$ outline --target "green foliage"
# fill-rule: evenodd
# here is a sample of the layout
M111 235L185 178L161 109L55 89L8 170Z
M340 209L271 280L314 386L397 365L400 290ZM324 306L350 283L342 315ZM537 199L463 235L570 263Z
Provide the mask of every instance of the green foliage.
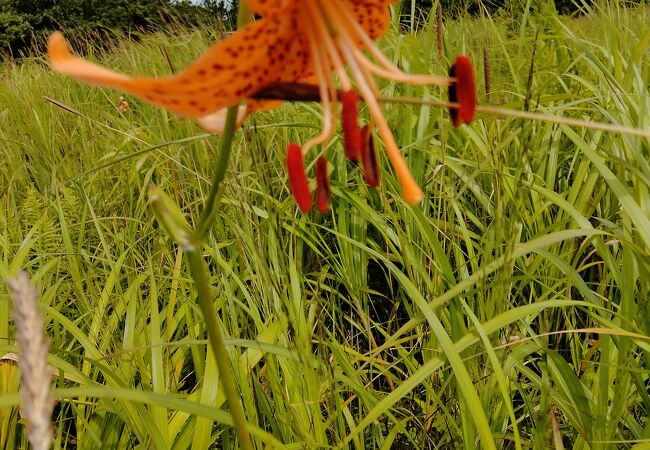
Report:
M169 0L21 0L0 0L0 49L19 51L31 45L34 35L40 39L53 30L59 29L78 36L100 35L102 30L107 34L117 35L134 32L153 31L166 24L173 23L194 26L223 19L227 22L233 11L231 7L225 5L223 1L207 0L200 5L188 0L179 1ZM94 45L106 44L98 41Z
M511 0L504 1L483 0L442 0L442 12L448 17L457 17L467 14L475 16L485 14L493 16L498 15L519 15L528 10L546 10L552 8L563 14L568 15L587 12L596 2L592 0ZM417 17L427 17L432 8L437 8L437 0L402 0L402 14L408 17L414 12ZM648 0L629 0L630 5L643 4Z
M56 29L62 29L71 34L88 38L95 36L94 45L103 46L106 35L157 30L160 26L171 22L194 26L221 19L227 28L232 26L238 1L206 0L196 2L186 0L0 0L0 50L11 51L15 54L29 47L35 41L42 41L44 36ZM547 2L529 2L521 0L502 2L475 0L449 0L442 5L444 14L448 17L457 17L462 15L497 14L519 15L528 9L547 8ZM403 0L401 10L403 24L413 25L427 18L432 8L438 4L433 0ZM550 3L563 13L572 13L590 5L593 0L556 0Z
M6 48L15 42L24 40L34 29L25 16L10 10L0 10L0 48Z
M301 215L288 191L284 163L287 143L304 141L319 131L322 117L318 106L297 104L254 115L239 132L217 220L201 253L209 265L214 305L226 331L229 357L258 448L476 448L477 444L501 449L560 448L606 450L646 445L650 435L650 368L650 227L650 147L647 139L547 123L483 115L470 126L451 128L446 111L400 104L382 106L426 198L412 208L400 199L398 184L382 153L382 185L376 190L366 187L359 169L346 163L338 137L328 151L334 197L331 215ZM196 298L196 289L183 262L183 253L158 226L146 197L152 184L175 200L188 220L195 218L207 193L221 138L208 136L194 124L130 97L127 111L118 110L119 92L79 84L50 71L40 55L20 63L6 62L0 70L0 276L22 267L28 270L41 292L60 402L54 417L58 448L237 448ZM491 95L480 84L480 103L579 119L600 120L647 129L650 125L648 10L612 6L576 19L530 13L526 20L467 18L445 22L443 59L437 60L435 30L393 32L379 43L389 57L410 72L444 73L456 54L467 53L478 63L486 54L490 62ZM146 35L138 42L126 38L99 62L129 73L165 74L191 61L219 37L213 27ZM27 448L18 410L17 369L0 362L0 442L5 450ZM0 355L14 351L7 293L0 283ZM445 90L382 82L382 94L446 99ZM486 66L476 64L479 81ZM68 109L44 100L47 95Z

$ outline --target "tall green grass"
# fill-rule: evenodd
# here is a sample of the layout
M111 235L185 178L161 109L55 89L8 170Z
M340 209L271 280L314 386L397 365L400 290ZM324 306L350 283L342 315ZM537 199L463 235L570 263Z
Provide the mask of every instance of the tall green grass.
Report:
M320 448L548 448L605 449L650 447L649 396L650 299L650 143L645 139L515 119L480 117L470 126L451 128L445 110L388 104L385 113L426 197L422 204L411 208L399 197L399 186L382 154L382 185L375 191L366 186L358 169L346 164L338 137L329 150L334 198L331 215L300 215L288 191L283 156L288 142L302 142L319 130L321 114L317 105L290 105L250 118L238 136L219 216L203 251L210 268L215 305L226 331L229 354L257 447ZM196 125L132 98L127 112L118 112L119 92L80 85L51 72L41 54L20 62L5 62L0 71L0 276L24 267L41 289L59 400L55 413L56 448L231 448L237 445L196 300L196 292L179 250L158 227L146 199L153 182L179 203L190 222L198 217L217 155L219 138L206 136ZM578 19L559 18L551 11L514 18L464 19L445 23L445 60L438 61L434 21L419 32L392 31L380 46L406 71L443 73L459 52L472 56L480 79L484 52L490 59L491 93L479 101L574 118L605 121L646 129L650 128L650 9L627 9L613 2ZM183 66L217 38L206 29L143 37L140 42L124 41L96 59L130 73L162 75ZM0 361L0 448L27 448L18 410L17 369ZM0 287L0 354L15 351L6 290ZM443 90L382 83L382 94L446 98Z

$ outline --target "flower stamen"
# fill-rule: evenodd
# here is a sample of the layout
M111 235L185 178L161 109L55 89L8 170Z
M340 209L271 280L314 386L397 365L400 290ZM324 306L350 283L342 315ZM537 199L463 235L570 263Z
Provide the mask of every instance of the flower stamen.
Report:
M356 92L352 90L348 90L341 93L342 113L342 124L345 153L347 158L354 162L358 161L360 156L362 144L362 136L358 121L358 96Z
M445 76L431 75L426 74L414 75L405 73L384 55L374 42L365 32L357 22L351 19L350 13L342 3L334 1L331 8L326 8L334 17L332 22L336 25L336 32L354 49L358 62L372 72L385 79L419 85L439 85L444 86L450 84L450 78ZM365 46L383 67L383 68L372 63L360 50L356 49L353 38L345 27L340 24L343 23L348 24Z
M329 179L326 157L324 156L319 157L316 163L315 169L316 187L316 206L318 211L325 214L329 209L329 205L331 197L331 189Z
M468 57L462 55L457 57L449 72L450 76L455 77L457 81L448 85L448 97L450 102L459 104L459 108L449 108L450 115L455 128L464 123L468 124L472 122L477 105L476 96L476 85L473 68L471 62Z
M310 149L319 144L326 144L331 138L334 132L333 121L332 108L336 106L336 88L332 79L331 74L327 67L328 63L327 56L323 54L319 41L321 37L314 23L307 25L310 32L307 33L319 87L320 96L323 110L323 125L322 132L305 143L302 150L303 154L307 154ZM307 14L307 19L314 22L313 18L311 14Z
M379 166L377 161L376 152L372 131L368 125L365 125L361 131L362 147L361 153L364 172L364 178L367 184L373 188L378 186L380 182L380 173Z
M290 144L287 151L287 166L288 176L291 192L302 212L306 213L310 211L312 202L312 195L309 187L303 160L303 154L299 145L295 144Z
M344 65L338 51L337 51L329 29L323 18L323 16L314 3L310 2L306 2L306 6L310 9L310 15L317 30L318 35L325 47L328 55L331 58L332 64L339 78L344 91L348 91L352 89L351 83L345 71Z
M361 50L355 49L355 52L357 59L361 65L371 72L380 77L388 80L406 83L416 85L438 85L445 86L451 84L454 80L454 78L445 76L418 74L411 75L400 71L388 70L372 63L364 54Z
M422 191L413 178L403 158L390 128L383 115L380 107L375 96L370 88L365 76L356 59L353 51L342 38L338 35L337 42L358 86L359 90L367 105L372 117L375 122L389 158L402 187L404 199L409 203L413 205L419 203L423 196Z

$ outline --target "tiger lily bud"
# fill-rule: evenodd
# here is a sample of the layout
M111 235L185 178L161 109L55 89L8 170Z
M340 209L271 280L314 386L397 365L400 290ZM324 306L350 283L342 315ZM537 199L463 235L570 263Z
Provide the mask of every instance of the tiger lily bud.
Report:
M155 216L159 224L178 245L185 249L193 249L192 236L192 232L178 205L159 188L152 185L148 192L149 201L152 206Z

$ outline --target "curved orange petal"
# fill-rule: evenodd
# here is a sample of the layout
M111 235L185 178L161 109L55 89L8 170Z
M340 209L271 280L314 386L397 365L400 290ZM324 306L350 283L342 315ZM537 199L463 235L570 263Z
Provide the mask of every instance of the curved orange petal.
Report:
M351 13L351 18L361 25L369 37L375 40L383 36L389 28L390 22L390 4L396 0L343 0L344 7Z
M211 47L207 52L179 74L160 78L142 78L130 77L89 62L71 54L67 43L61 33L53 33L48 42L48 52L53 68L82 82L120 89L149 102L185 116L201 117L227 106L231 106L248 97L267 85L278 82L288 77L301 78L307 71L310 63L307 42L298 35L296 15L284 15L266 18L250 25Z
M259 15L266 16L280 13L284 13L287 8L296 6L298 2L294 1L278 0L244 0L248 7Z
M197 121L202 128L214 134L221 134L224 132L226 124L228 108L223 108L204 116L197 118ZM245 104L238 105L236 127L239 128L244 120L250 112Z

